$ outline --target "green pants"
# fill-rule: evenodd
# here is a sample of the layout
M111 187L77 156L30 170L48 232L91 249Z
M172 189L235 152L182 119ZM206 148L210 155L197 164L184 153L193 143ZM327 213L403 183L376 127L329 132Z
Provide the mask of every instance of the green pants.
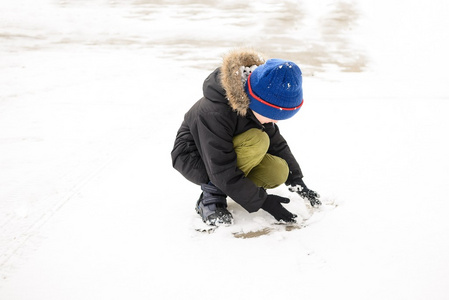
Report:
M267 134L259 129L254 128L238 135L233 138L234 149L237 155L237 166L244 172L245 176L254 182L258 186L267 189L274 188L284 183L287 179L289 172L289 168L285 160L279 157L267 153L270 144L270 140Z

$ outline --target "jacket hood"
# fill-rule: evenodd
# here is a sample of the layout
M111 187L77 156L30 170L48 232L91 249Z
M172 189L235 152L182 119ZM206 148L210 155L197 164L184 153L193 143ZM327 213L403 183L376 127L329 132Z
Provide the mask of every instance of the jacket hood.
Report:
M254 65L258 66L265 63L265 59L263 55L251 49L237 49L230 52L223 57L223 62L221 68L221 84L225 91L228 103L238 115L246 116L250 101L244 89L244 81L242 81L242 75L240 69L242 67L250 67Z

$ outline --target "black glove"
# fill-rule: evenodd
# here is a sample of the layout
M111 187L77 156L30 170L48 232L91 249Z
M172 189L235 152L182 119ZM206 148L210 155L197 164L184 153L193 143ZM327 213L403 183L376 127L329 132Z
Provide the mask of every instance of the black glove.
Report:
M291 185L292 186L288 189L293 192L297 192L301 197L306 199L309 200L310 204L313 206L317 205L318 206L322 204L320 200L317 198L320 198L320 195L316 192L307 188L307 187L303 181L302 178L296 177L294 177L294 173L291 173L289 177L289 178L286 183L287 185ZM290 178L291 175L292 178Z
M261 208L271 214L275 219L279 221L281 220L287 222L297 222L293 219L297 217L297 215L291 213L282 206L281 203L288 203L291 201L287 198L285 198L280 196L274 195L268 195L266 199Z

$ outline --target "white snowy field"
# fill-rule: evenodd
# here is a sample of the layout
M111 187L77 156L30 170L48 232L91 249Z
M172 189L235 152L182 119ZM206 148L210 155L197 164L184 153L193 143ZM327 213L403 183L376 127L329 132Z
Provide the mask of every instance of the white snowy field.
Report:
M203 297L219 299L449 299L449 148L448 137L449 86L446 73L449 67L448 4L441 0L394 3L390 1L259 1L255 2L227 1L103 1L3 0L0 5L0 299L191 299ZM292 59L303 69L305 104L296 117L278 124L301 165L307 185L321 194L323 201L337 203L337 207L310 214L303 201L283 187L272 191L292 198L287 208L305 218L307 226L298 230L274 232L254 238L234 238L233 232L246 232L259 229L275 221L265 212L249 214L232 201L228 203L236 221L232 227L218 229L213 235L194 231L199 219L193 207L201 191L171 168L170 150L185 111L201 96L203 79L220 64L222 54L238 46L251 46L269 56Z

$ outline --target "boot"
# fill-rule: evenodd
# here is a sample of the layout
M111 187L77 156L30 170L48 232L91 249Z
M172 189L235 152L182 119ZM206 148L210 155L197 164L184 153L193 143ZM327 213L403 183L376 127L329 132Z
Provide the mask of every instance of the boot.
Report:
M233 222L233 218L231 213L227 209L226 195L219 189L211 183L207 184L201 184L202 193L199 199L196 204L196 210L198 214L202 217L203 222L207 224L207 225L218 226L222 225L227 226L231 225Z

